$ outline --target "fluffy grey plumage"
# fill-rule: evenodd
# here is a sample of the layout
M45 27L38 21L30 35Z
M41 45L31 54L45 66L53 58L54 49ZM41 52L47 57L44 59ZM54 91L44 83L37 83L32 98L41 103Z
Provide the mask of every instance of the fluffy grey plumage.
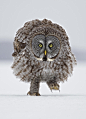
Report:
M76 63L76 60L73 53L71 52L71 48L70 46L68 37L65 31L62 27L57 24L52 23L50 20L45 19L41 21L37 19L25 23L24 26L17 31L16 36L14 42L14 53L12 54L13 58L13 63L12 67L15 75L21 79L23 81L28 82L32 81L31 82L30 92L27 94L34 95L39 95L39 84L41 81L45 81L48 85L50 89L54 89L55 85L57 85L59 90L59 86L58 83L62 81L63 82L68 79L68 76L72 74L73 68L73 67ZM60 48L56 56L53 55L54 58L51 60L52 58L50 58L49 62L48 60L44 61L38 59L42 59L40 57L37 59L33 51L32 47L32 43L35 36L39 34L43 34L45 36L54 36L58 38L60 43L59 48ZM51 85L52 83L52 87Z

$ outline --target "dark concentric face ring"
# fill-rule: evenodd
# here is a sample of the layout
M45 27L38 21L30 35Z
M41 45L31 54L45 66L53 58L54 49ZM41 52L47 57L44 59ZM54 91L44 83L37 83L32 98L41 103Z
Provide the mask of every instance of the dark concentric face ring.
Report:
M58 55L60 51L61 45L61 43L58 37L52 34L46 35L46 36L43 34L36 34L32 39L31 45L32 49L32 51L35 57L39 60L48 61L46 60L51 61L49 60L53 61ZM45 54L45 50L46 52L46 57Z

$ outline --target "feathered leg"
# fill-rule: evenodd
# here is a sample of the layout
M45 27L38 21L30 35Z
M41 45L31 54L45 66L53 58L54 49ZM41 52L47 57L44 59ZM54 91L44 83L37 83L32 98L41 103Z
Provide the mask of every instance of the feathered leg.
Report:
M39 87L40 81L36 79L35 79L31 80L31 82L30 90L27 94L28 96L28 94L32 96L40 96L39 91Z

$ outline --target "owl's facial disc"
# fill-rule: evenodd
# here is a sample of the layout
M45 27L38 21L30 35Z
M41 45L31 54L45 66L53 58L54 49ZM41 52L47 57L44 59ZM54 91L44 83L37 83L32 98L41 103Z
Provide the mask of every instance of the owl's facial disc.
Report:
M50 35L46 36L42 34L39 34L35 36L32 40L32 50L34 55L37 60L46 61L52 61L56 58L59 53L60 49L60 43L59 39L55 36L54 35Z

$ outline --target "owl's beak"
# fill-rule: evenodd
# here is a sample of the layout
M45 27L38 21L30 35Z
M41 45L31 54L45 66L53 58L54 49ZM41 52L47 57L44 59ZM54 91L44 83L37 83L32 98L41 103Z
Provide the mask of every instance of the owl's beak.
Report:
M47 52L45 49L44 54L43 61L47 61L47 54L46 56Z
M46 49L44 52L45 56L47 53Z

